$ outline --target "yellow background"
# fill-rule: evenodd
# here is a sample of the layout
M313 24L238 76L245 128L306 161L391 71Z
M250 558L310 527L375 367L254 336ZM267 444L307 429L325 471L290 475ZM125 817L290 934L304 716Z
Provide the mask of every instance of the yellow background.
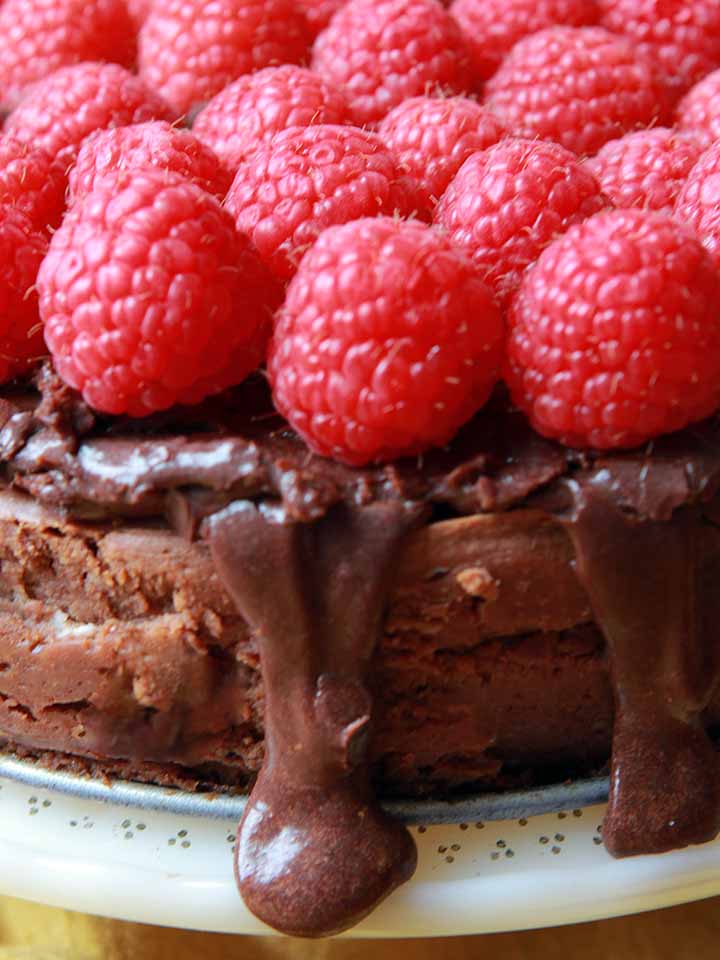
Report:
M416 941L356 941L311 943L273 938L247 938L184 932L105 920L8 899L0 899L0 960L462 960L471 960L475 957L491 960L625 960L720 960L720 898L641 916L542 931L468 938Z

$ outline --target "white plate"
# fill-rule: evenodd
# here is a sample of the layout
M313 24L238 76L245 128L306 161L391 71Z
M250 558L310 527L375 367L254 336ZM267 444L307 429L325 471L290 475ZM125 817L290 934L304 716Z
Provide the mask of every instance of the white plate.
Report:
M661 856L615 861L604 852L598 832L604 806L599 805L574 811L534 817L526 820L413 828L421 856L415 879L388 899L370 918L347 935L358 937L418 937L505 931L586 921L682 903L720 893L720 842ZM236 892L232 874L233 821L134 809L73 797L0 778L0 893L84 912L146 923L219 932L256 934L269 932L245 909Z

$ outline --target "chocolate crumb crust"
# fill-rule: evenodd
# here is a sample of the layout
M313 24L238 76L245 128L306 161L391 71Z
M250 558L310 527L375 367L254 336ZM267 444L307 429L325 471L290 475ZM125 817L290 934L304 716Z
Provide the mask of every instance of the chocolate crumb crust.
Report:
M559 530L569 553L565 562L588 613L565 627L599 630L607 653L614 704L611 797L602 837L614 855L658 852L710 839L720 830L720 769L704 726L713 718L720 674L720 600L716 586L720 570L720 422L717 418L636 451L596 457L569 450L536 436L500 391L448 447L417 460L358 470L314 456L274 413L261 377L202 405L137 421L96 417L44 366L33 383L6 390L0 406L0 459L7 496L27 495L73 524L131 525L151 522L207 546L218 581L255 645L264 683L265 760L239 830L237 878L246 902L258 916L287 933L322 936L352 925L412 873L415 854L408 834L386 818L375 801L371 775L378 759L371 694L394 603L393 578L423 532L497 516L532 518L528 551L533 554L539 529ZM497 609L505 586L492 551L450 571L454 588L467 602ZM21 668L15 697L3 693L3 721L25 749L53 749L57 744L21 737L8 719L27 671ZM126 743L105 744L101 735L88 754L119 758L133 753L132 733ZM148 739L148 762L176 763L167 734L164 748ZM537 622L528 624L530 635L546 633L540 596ZM338 866L331 879L321 864L329 847ZM153 699L153 681L146 677L135 695ZM548 585L550 614L563 595ZM198 712L211 702L199 694Z

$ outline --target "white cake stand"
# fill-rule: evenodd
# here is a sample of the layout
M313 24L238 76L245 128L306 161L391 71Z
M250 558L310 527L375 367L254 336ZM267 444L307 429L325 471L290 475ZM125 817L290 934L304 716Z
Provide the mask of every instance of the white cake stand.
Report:
M0 893L83 912L125 920L215 932L257 934L270 932L242 906L232 877L233 801L204 800L205 807L174 808L161 798L175 795L167 792L101 787L97 782L40 773L30 765L4 759L0 766L0 851ZM516 806L512 819L413 827L420 853L418 870L413 880L387 900L370 918L345 936L358 937L421 937L506 931L565 924L639 912L720 894L720 842L660 856L614 861L604 850L598 833L604 806L595 804L541 815L521 817ZM529 794L529 810L538 809L538 794ZM603 788L597 782L584 790L585 797ZM565 795L571 800L583 794L576 789ZM491 804L486 808L491 816L500 808ZM87 784L94 784L95 797L88 795Z

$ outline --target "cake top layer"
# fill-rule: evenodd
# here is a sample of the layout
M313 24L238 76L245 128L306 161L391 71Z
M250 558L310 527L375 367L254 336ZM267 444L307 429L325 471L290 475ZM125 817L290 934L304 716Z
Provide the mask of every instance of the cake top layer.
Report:
M650 518L666 518L682 504L710 500L720 486L720 419L715 418L634 451L594 456L566 448L538 436L500 390L447 447L422 456L376 467L352 468L314 455L274 410L264 379L257 378L190 409L180 408L142 420L97 417L46 365L31 384L5 393L0 406L0 456L6 478L19 488L78 517L157 515L177 510L177 492L198 518L237 498L279 500L293 520L316 520L338 501L358 505L390 500L415 501L461 514L504 510L550 498L556 510L563 486L572 480L604 485L622 510Z

